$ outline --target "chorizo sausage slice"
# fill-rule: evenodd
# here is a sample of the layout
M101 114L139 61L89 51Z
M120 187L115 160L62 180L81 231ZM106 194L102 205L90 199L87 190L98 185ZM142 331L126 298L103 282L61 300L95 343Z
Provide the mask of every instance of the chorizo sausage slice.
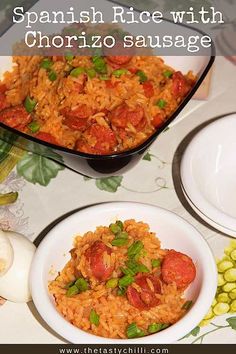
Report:
M95 241L86 252L85 255L86 258L89 263L90 268L93 275L96 279L102 281L106 281L111 275L114 269L114 267L107 263L106 258L106 254L109 255L112 253L112 250L101 241Z
M183 253L178 252L174 250L170 250L164 258L161 268L161 272L163 281L168 284L175 283L178 288L183 289L187 288L194 280L196 276L196 268L191 258Z
M0 122L1 122L12 128L24 127L32 121L32 117L31 116L26 110L23 105L17 105L19 106L11 107L7 108L0 112Z

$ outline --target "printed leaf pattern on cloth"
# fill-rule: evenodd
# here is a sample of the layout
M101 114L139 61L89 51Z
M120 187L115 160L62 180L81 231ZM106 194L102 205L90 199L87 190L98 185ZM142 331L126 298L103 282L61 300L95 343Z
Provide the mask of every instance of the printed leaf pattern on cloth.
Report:
M234 330L236 330L236 315L235 317L231 317L226 319L226 320L231 328Z
M40 155L30 153L26 153L21 160L17 163L17 173L28 181L34 184L38 184L42 186L47 186L51 180L57 176L58 172L64 169L65 167L52 160Z
M97 179L96 182L96 186L101 190L108 192L113 193L117 192L118 189L121 185L123 178L122 176L115 176L117 177L112 177Z

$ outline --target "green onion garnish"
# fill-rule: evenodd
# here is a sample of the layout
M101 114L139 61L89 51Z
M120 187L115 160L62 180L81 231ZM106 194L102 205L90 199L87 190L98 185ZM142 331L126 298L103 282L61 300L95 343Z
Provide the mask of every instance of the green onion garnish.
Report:
M111 278L113 279L109 279L106 283L106 287L108 288L112 288L113 289L117 287L118 285L118 279L116 278Z
M140 82L141 83L143 83L147 81L148 79L148 78L144 72L140 70L138 71L137 71L136 75L139 76Z
M122 222L118 220L118 221L115 222L117 223L113 223L109 225L109 228L112 233L116 235L117 234L123 231L123 224Z
M90 69L86 69L86 72L90 79L94 79L92 78L96 77L96 73L95 69L91 68Z
M69 297L76 295L80 292L79 291L77 287L77 286L74 285L70 287L69 288L66 293L66 296Z
M52 67L53 63L50 59L45 58L45 60L44 58L40 64L40 68L44 68L44 69L48 70Z
M158 106L162 109L166 106L167 102L165 100L161 99L157 101L156 104Z
M119 286L121 287L125 287L133 283L135 279L134 278L134 277L130 275L127 275L123 276L123 277L119 279Z
M163 72L163 75L167 78L171 78L173 74L172 71L168 70L167 70Z
M94 66L95 71L100 74L106 74L107 72L107 65L103 57L98 56L94 56L92 59Z
M156 323L152 323L150 326L149 324L148 331L151 335L152 334L160 331L170 326L167 324Z
M72 77L76 77L76 78L80 75L84 73L85 73L85 69L82 67L76 67L78 68L74 68L70 73L70 74Z
M132 257L140 254L140 253L144 246L142 242L141 241L138 241L134 242L128 249L128 253L127 251L128 257Z
M124 287L119 287L118 292L117 290L117 295L120 296L124 296L126 293L126 288Z
M55 71L51 70L48 75L49 80L53 82L54 81L57 79L57 75Z
M89 286L88 282L83 278L81 277L82 278L78 278L75 283L75 287L76 285L79 291L79 293L83 292L87 290L88 290Z
M100 78L100 80L105 81L111 80L109 79L111 78L107 75L101 75Z
M134 323L130 324L127 328L126 332L127 336L127 338L136 338L140 337L145 336L145 332L137 327L136 323Z
M161 263L161 260L159 259L152 259L151 262L153 268L155 268L160 267Z
M113 70L112 75L113 75L117 78L119 78L123 75L127 73L129 71L126 69L118 69L114 71Z
M93 308L90 313L89 319L90 321L90 323L95 324L93 325L97 326L99 325L100 317Z
M68 289L75 284L75 281L72 281L68 283L65 287L65 289Z
M73 55L68 53L65 57L67 61L71 62L74 58L74 56Z
M129 260L131 261L127 261L126 264L127 268L121 268L121 270L124 274L133 276L137 274L138 273L147 273L151 272L149 270L144 264L136 262L135 260Z
M183 304L182 309L187 310L188 310L192 307L193 303L193 301L187 301Z
M122 238L116 238L111 242L112 246L122 247L121 246L127 245L128 241L128 239Z
M36 133L38 132L40 128L40 124L36 121L32 121L32 122L28 124L28 127L32 133Z
M24 106L27 112L30 113L33 111L37 103L38 102L34 99L32 99L28 96L27 96L24 102Z

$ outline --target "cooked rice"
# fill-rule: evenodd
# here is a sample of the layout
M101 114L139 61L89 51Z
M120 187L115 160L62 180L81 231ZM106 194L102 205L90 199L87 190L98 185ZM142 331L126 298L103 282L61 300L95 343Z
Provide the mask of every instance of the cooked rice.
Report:
M86 265L85 252L95 241L100 240L110 248L114 236L108 227L98 226L95 232L88 231L84 236L77 236L74 242L74 246L71 259L59 274L56 279L49 284L49 291L54 297L57 309L63 316L68 321L80 329L99 336L111 338L126 338L126 330L128 325L135 322L140 329L147 331L148 326L153 323L162 323L173 324L179 320L186 312L182 307L185 302L183 295L183 291L179 290L174 283L169 285L162 283L162 294L155 294L161 300L159 305L148 310L140 310L132 306L128 301L126 296L117 296L117 289L109 289L105 286L105 282L99 282L92 274L90 268ZM112 254L106 258L106 262L114 265L114 269L111 279L121 275L120 269L124 264L127 259L127 248L135 241L139 240L143 243L146 253L142 254L140 261L150 269L152 269L151 260L156 258L163 259L168 250L161 249L159 240L154 233L150 232L148 225L142 222L137 222L134 220L128 220L124 222L124 229L129 235L129 245L121 247L112 247ZM90 281L90 289L72 297L66 297L66 285L75 279L81 274ZM90 323L89 316L91 309L94 309L100 317L100 321L98 327ZM131 285L139 292L139 287L136 283ZM155 268L149 273L154 274L158 273Z

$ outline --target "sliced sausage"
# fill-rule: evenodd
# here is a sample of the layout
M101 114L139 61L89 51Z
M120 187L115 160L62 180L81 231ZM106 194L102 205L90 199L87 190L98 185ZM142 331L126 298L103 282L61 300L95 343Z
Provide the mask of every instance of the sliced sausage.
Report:
M196 268L191 258L183 253L178 252L174 250L169 250L162 263L161 272L163 280L166 284L176 283L177 287L181 289L185 289L192 283L195 278L196 274Z
M58 145L58 144L55 138L49 133L44 132L40 132L36 134L35 137L40 140L44 141L48 143Z
M148 275L138 274L135 278L135 283L139 286L140 290L140 292L131 285L128 287L127 292L127 297L130 304L135 307L141 310L148 310L153 307L157 306L160 302L160 298L159 300L156 296L156 294L161 294L161 283L160 279L156 276L152 275Z
M85 152L97 154L107 154L112 153L117 145L117 141L116 137L114 133L109 127L101 126L98 124L93 124L92 126L88 128L85 134L88 138L89 141L91 136L93 141L95 137L96 142L95 143L92 147L92 149L88 149L91 151L83 151Z
M111 48L112 49L106 48L104 50L104 54L109 62L112 64L118 65L119 67L128 63L129 63L134 55L134 49L132 48L127 49L126 47L125 49L122 41L117 41L115 47Z
M6 108L6 109L0 112L0 122L1 122L12 128L16 128L25 126L31 122L32 118L30 114L26 111L23 105L18 105L18 106Z
M147 81L143 83L143 87L144 93L147 98L152 98L150 97L154 96L154 89L153 85L151 81Z
M154 116L151 122L154 127L157 128L161 127L163 125L164 121L164 119L165 119L163 114L161 113L159 113L155 116Z
M110 265L110 264L106 262L106 254L109 255L112 253L112 250L101 241L96 241L88 248L85 254L86 259L89 263L90 268L93 275L96 279L102 281L106 281L111 275L114 269L114 267Z
M129 121L134 127L138 127L144 118L145 120L143 108L139 106L134 110L131 110L126 104L122 104L114 109L111 113L110 118L112 125L113 125L118 128L126 128Z
M181 97L183 97L187 95L191 88L191 85L180 71L174 73L172 78L173 82L172 90L173 94L176 98Z

